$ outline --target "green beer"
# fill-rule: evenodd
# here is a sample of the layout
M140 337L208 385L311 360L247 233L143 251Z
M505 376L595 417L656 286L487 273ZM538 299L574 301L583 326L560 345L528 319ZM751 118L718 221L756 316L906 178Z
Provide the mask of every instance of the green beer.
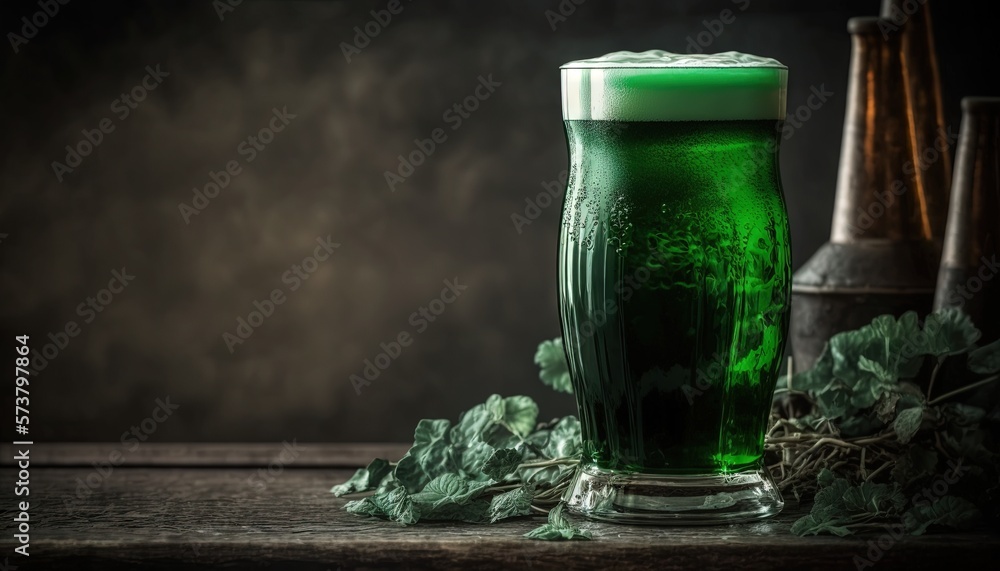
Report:
M559 290L563 335L583 429L584 459L570 498L570 508L599 519L704 523L764 517L780 510L782 501L762 463L764 433L787 330L791 269L788 225L777 160L787 70L775 61L733 53L702 56L625 52L563 66L564 115L571 162L560 237Z

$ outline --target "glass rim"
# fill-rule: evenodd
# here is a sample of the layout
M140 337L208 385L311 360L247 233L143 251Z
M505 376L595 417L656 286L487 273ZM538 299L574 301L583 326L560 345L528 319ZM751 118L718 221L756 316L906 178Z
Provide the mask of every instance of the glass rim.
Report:
M788 66L775 59L733 51L721 52L713 54L681 54L668 52L661 50L649 50L644 52L618 51L594 58L570 61L560 66L560 69L605 69L628 70L654 70L660 73L685 70L709 70L715 72L724 72L728 70L778 69L787 70Z

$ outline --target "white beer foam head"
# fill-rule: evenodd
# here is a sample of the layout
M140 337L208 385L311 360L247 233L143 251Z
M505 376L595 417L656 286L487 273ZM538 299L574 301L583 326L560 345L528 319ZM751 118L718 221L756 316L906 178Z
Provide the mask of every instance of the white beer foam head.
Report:
M564 120L668 121L784 119L788 68L776 60L732 51L715 54L676 54L659 50L642 52L619 51L595 58L570 62L561 67Z

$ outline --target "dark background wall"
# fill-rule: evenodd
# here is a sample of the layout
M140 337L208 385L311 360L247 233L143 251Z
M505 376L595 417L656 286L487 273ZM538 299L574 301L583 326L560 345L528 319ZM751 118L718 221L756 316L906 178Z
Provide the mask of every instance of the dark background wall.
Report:
M849 47L846 18L878 13L879 0L832 2L765 0L586 1L561 21L545 14L559 11L559 1L443 2L401 0L403 9L348 63L340 46L389 2L307 2L245 1L219 16L219 2L75 2L65 5L24 44L2 46L2 145L0 149L0 344L13 344L14 334L30 334L37 374L31 381L32 436L37 440L116 440L166 397L181 407L151 437L160 440L405 440L421 417L451 417L492 393L534 395L546 417L573 411L572 399L541 387L532 358L537 342L557 335L555 256L559 207L553 204L519 232L510 218L568 165L560 115L558 65L620 49L681 51L726 8L736 15L705 51L737 50L775 57L790 67L789 110L804 104L814 87L834 93L782 147L782 173L793 226L794 264L800 266L828 236L844 109ZM991 18L960 3L939 4L935 12L949 123L957 128L962 94L997 94L995 56ZM415 339L359 396L348 379L403 331ZM383 174L440 126L448 138L392 192ZM277 288L286 300L240 345L223 338ZM442 113L473 93L481 75L501 84L456 130ZM198 214L184 217L179 209L233 160L240 171ZM409 316L440 296L446 279L468 287L425 331ZM327 237L340 246L295 288L287 275ZM244 141L269 125L276 107L295 116L252 158ZM41 9L35 2L3 2L1 30L21 34L22 21ZM142 83L148 67L168 73L126 115L120 97ZM67 162L66 145L76 146L103 121L109 132L77 166ZM85 306L123 268L135 278L119 292ZM73 171L55 174L52 162L66 163Z

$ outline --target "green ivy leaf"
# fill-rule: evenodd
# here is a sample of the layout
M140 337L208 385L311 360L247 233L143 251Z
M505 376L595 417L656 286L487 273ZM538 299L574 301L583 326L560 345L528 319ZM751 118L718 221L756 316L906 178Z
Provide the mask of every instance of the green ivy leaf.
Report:
M414 446L429 446L448 442L448 430L451 424L449 420L445 419L423 419L419 421L414 433Z
M797 536L814 535L822 533L828 533L840 536L845 536L854 533L844 525L849 521L843 499L845 493L851 488L847 480L836 476L834 472L824 467L817 476L817 481L819 488L814 498L814 502L809 514L797 520L791 527L791 532Z
M921 349L919 340L921 335L918 316L914 311L904 313L897 321L887 315L874 319L871 325L874 331L878 332L887 348L888 359L893 363L893 370L898 378L908 379L916 376L922 365L926 352L926 348Z
M904 344L919 333L920 329L919 319L917 313L913 311L909 311L897 318L887 314L879 316L873 319L869 327L881 337L890 341L893 345L898 346Z
M895 383L897 379L896 374L888 370L880 363L864 356L860 356L858 364L859 369L872 373L878 380L884 383Z
M399 461L393 473L394 481L404 488L416 491L423 488L430 479L420 465L416 457L407 452Z
M912 408L921 408L925 406L926 400L919 388L914 389L918 392L912 392L911 387L915 386L911 383L901 383L900 387L901 391L900 397L897 403L896 409L897 413L902 410Z
M458 422L450 431L450 441L457 446L470 446L476 443L485 441L486 432L494 425L492 416L485 403L477 405L462 413ZM497 395L490 396L491 402L501 398Z
M394 473L389 473L381 482L376 489L376 493L387 493L399 488L404 487L400 481L396 479Z
M419 514L416 510L411 499L406 493L404 489L400 488L393 491L383 496L376 496L376 502L385 515L392 521L405 525L411 525L416 523L419 519Z
M581 424L575 416L568 416L562 418L550 431L548 438L542 449L543 455L550 459L575 457L581 453L582 447Z
M794 374L791 379L793 389L803 391L818 391L827 387L833 374L834 359L830 348L830 344L826 343L819 357L811 369Z
M443 474L430 482L424 487L422 491L412 495L413 499L423 504L435 507L444 503L459 503L457 498L468 491L468 485L464 479L457 475L453 474Z
M931 525L939 525L958 528L968 527L980 518L981 514L978 508L970 502L964 499L952 496L945 496L932 503L914 506L903 515L903 521L906 531L914 535L922 535Z
M845 382L856 392L865 392L859 390L858 383L866 384L874 380L881 384L877 377L859 367L862 356L870 363L878 363L886 378L896 379L914 377L919 370L923 353L920 349L913 346L913 340L919 338L919 323L915 312L908 312L898 319L890 315L879 316L868 325L853 331L842 332L833 336L829 342L833 360L833 376ZM867 392L874 392L870 388Z
M485 474L494 480L499 481L515 471L520 463L522 458L522 453L515 449L507 448L496 450L485 463L482 470Z
M968 315L956 308L948 308L928 315L925 321L923 331L927 352L938 357L962 353L971 348L980 337L981 333L972 323Z
M833 362L832 377L840 379L852 389L862 378L869 378L857 367L862 355L872 360L882 358L887 352L883 340L877 337L870 327L870 325L857 330L844 332L834 335L829 341Z
M381 483L384 478L389 475L392 470L389 462L385 459L375 458L366 468L358 469L352 477L342 484L333 486L330 491L338 497L351 493L362 492L376 489Z
M830 506L817 509L813 509L811 513L796 520L791 527L790 532L797 536L816 535L823 533L828 533L842 537L853 534L853 531L843 525L850 521L840 516L840 510Z
M481 441L477 441L462 450L461 455L461 461L462 473L467 477L474 480L485 480L489 478L483 472L483 467L485 463L493 454L495 449L490 445Z
M923 418L924 408L909 408L898 412L897 416L893 424L893 427L900 442L904 444L909 442L920 428Z
M351 513L385 518L403 525L411 525L416 523L420 518L419 512L411 499L403 488L399 488L390 492L378 494L360 500L349 502L345 506L347 511Z
M591 539L591 534L574 526L562 515L562 511L564 504L560 503L548 513L548 523L528 532L523 536L530 539L545 540L587 540Z
M891 392L882 396L876 404L875 409L877 418L883 423L891 422L896 417L896 406L902 395L897 392Z
M431 480L443 474L458 472L459 464L453 456L453 449L449 440L450 421L443 419L424 419L419 421L414 433L414 444L399 462L394 472L395 477L410 492L418 492Z
M451 429L450 440L455 447L470 446L478 442L485 442L496 448L512 447L534 431L537 425L538 405L528 396L515 396L504 398L495 394L489 397L485 403L478 405L463 413L457 425Z
M824 469L819 475L817 479L821 486L814 497L813 511L820 510L833 510L830 515L843 515L846 511L843 499L845 493L851 488L850 484L846 479L833 476L829 470Z
M491 523L511 517L531 515L531 503L534 495L530 487L522 486L513 490L497 495L493 497L489 507L488 513Z
M903 495L899 487L895 485L881 484L866 481L857 486L850 487L842 496L844 507L849 511L881 515L889 513L898 513L906 503L906 499Z
M452 473L447 473L437 477L426 485L422 491L412 495L412 500L422 506L426 505L436 509L446 504L465 504L479 495L489 486L490 482L476 482Z
M837 419L847 415L856 413L857 409L851 403L851 389L834 378L826 388L814 394L819 409L823 416L829 419Z
M523 438L530 434L536 427L539 410L537 405L530 397L524 396L505 397L502 401L503 405L501 422L513 433Z
M345 506L346 511L353 514L383 517L385 515L371 497L348 502Z
M971 352L968 359L968 366L971 371L981 374L992 374L1000 372L1000 339L987 345L978 348Z
M563 344L563 339L561 337L548 341L544 341L539 345L533 360L540 367L539 378L544 384L559 392L573 393L572 385Z
M919 371L926 351L913 344L920 338L919 324L915 312L909 312L897 319L890 315L879 316L868 325L853 331L843 332L833 336L828 344L829 363L819 361L813 371L806 374L816 376L804 381L806 388L814 393L821 413L831 419L849 417L872 406L891 395L900 392L900 380L914 377ZM879 415L884 421L888 420L887 405L883 405Z
M820 487L815 496L810 514L797 520L791 528L792 533L801 536L828 533L840 536L850 535L854 532L850 527L853 518L860 516L867 520L872 516L886 516L900 513L906 503L906 499L898 485L881 484L863 481L860 485L852 486L849 481L824 468L816 478Z
M890 394L896 390L896 383L882 380L872 375L870 378L862 378L854 388L851 395L850 404L857 410L862 410L874 406L878 400L885 396Z

